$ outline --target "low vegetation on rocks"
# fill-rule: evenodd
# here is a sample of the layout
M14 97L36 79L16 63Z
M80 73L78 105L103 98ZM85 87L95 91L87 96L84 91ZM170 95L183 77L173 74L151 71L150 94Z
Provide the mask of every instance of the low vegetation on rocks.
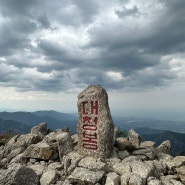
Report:
M72 135L68 129L58 129L54 131L49 130L46 123L41 123L41 124L32 128L31 133L23 135L15 135L6 143L0 146L0 184L5 185L181 185L185 184L185 156L179 156L173 157L170 153L171 145L169 141L165 141L158 147L154 142L148 141L144 141L140 135L133 130L128 131L127 136L121 136L115 132L114 144L111 157L101 159L90 156L83 156L78 153L78 134Z

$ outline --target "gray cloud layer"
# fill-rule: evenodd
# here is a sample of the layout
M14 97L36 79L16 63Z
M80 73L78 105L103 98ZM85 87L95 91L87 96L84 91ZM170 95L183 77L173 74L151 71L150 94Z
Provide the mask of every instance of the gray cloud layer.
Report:
M162 60L166 56L174 55L177 56L181 54L185 51L185 21L184 17L185 7L185 0L162 0L157 3L151 1L144 7L136 0L135 4L131 4L129 0L125 1L100 1L96 0L92 1L81 0L57 1L51 1L47 0L39 1L34 0L30 1L20 0L0 0L0 15L0 86L16 87L21 91L35 91L40 90L58 92L83 87L89 84L100 84L109 89L116 89L139 90L164 86L176 80L178 76L174 71L168 60Z

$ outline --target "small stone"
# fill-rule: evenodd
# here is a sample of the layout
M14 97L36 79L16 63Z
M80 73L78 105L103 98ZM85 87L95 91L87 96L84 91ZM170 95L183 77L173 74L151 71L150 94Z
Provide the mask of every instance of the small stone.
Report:
M45 172L42 176L40 180L40 185L49 185L56 182L57 178L57 174L55 170L49 170Z
M118 175L114 172L111 172L107 174L107 176L105 185L119 185L120 181L120 176Z
M119 151L118 153L118 157L122 160L127 157L129 156L129 152L126 150L122 151Z
M35 165L30 165L29 168L33 169L38 176L40 178L44 171L46 167L45 165L39 164L33 164Z

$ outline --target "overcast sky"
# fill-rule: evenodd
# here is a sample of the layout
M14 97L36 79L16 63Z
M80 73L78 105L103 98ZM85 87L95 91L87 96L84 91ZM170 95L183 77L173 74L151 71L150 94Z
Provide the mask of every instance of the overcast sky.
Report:
M171 120L185 120L185 0L64 0L0 0L0 110L26 110L26 111L51 109L63 112L77 112L77 95L90 84L100 84L107 90L109 97L109 101L111 112L123 116L129 116L150 117Z

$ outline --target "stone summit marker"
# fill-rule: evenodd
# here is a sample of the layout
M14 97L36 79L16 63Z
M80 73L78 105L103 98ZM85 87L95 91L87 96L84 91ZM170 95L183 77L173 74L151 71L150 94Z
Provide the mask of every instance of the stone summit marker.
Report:
M110 112L110 111L108 103L108 96L105 89L103 88L99 85L90 85L78 95L78 111L79 117L78 124L77 128L79 141L78 144L78 150L81 155L97 157L98 158L105 158L110 156L112 150L113 144L114 126Z

